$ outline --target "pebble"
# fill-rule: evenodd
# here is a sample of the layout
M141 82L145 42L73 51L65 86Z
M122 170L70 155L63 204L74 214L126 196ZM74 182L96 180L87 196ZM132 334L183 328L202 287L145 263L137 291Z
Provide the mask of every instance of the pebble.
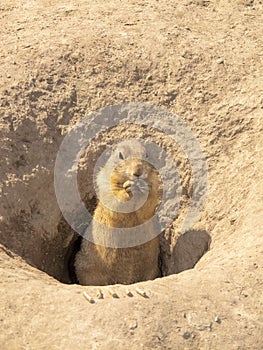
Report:
M98 299L103 299L104 297L101 289L100 289L97 291L97 295Z
M137 328L138 326L137 320L133 320L133 322L132 320L129 326L129 329L133 330Z
M191 333L187 331L187 333L186 331L183 335L183 338L187 340L188 339L191 337Z
M133 297L133 293L129 290L127 288L126 292L127 296L132 297Z
M221 58L217 60L216 63L219 64L224 64L224 59Z
M222 321L221 320L219 316L216 316L215 318L215 322L219 324L221 324Z
M113 290L109 290L110 295L114 298L119 298L119 295Z

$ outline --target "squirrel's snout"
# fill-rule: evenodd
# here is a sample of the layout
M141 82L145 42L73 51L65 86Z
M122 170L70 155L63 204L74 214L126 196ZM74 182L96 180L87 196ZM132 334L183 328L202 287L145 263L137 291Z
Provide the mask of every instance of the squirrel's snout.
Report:
M142 167L138 167L133 171L133 175L137 177L140 177L141 176L143 172Z
M135 163L137 164L132 164L131 170L131 174L134 176L139 177L143 174L143 167L142 163Z

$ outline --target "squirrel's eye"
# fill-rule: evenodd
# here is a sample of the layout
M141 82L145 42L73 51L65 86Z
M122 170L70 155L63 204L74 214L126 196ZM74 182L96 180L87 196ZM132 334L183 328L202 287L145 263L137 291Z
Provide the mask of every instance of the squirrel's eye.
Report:
M123 155L122 152L119 152L119 159L122 159L123 161L124 157Z

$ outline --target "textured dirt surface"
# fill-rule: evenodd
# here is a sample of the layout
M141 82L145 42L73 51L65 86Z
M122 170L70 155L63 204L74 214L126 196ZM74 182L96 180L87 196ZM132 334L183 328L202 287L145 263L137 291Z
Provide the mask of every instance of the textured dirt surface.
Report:
M6 1L0 4L0 150L1 156L0 179L0 258L1 268L0 291L0 349L228 349L242 350L262 348L262 256L263 199L262 74L262 1L251 0L217 1L188 0L163 2L159 1L56 1L41 0L20 2ZM126 287L121 285L101 287L104 299L97 299L98 288L60 283L57 279L67 282L68 278L64 261L70 243L74 236L63 220L55 196L53 171L57 152L65 134L80 118L102 107L123 102L143 102L162 107L176 114L188 124L199 141L207 159L209 183L204 211L192 231L211 237L210 249L192 269L155 280L128 286L134 296L127 296ZM172 246L176 252L167 274L181 271L197 262L191 254L204 249L203 242L194 242L189 234ZM83 291L94 297L95 303L91 304L83 296ZM145 291L149 298L144 298L135 291L137 287ZM168 144L171 155L176 158L175 148ZM188 183L186 172L182 168L182 178ZM112 298L111 290L116 291L120 298ZM174 233L178 221L174 221Z

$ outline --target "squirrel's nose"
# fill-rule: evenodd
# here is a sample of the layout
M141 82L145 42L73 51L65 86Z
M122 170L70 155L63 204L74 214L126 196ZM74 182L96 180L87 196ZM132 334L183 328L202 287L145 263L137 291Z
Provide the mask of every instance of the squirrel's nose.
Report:
M143 169L141 164L137 165L133 170L133 176L140 177L142 174L143 173Z

